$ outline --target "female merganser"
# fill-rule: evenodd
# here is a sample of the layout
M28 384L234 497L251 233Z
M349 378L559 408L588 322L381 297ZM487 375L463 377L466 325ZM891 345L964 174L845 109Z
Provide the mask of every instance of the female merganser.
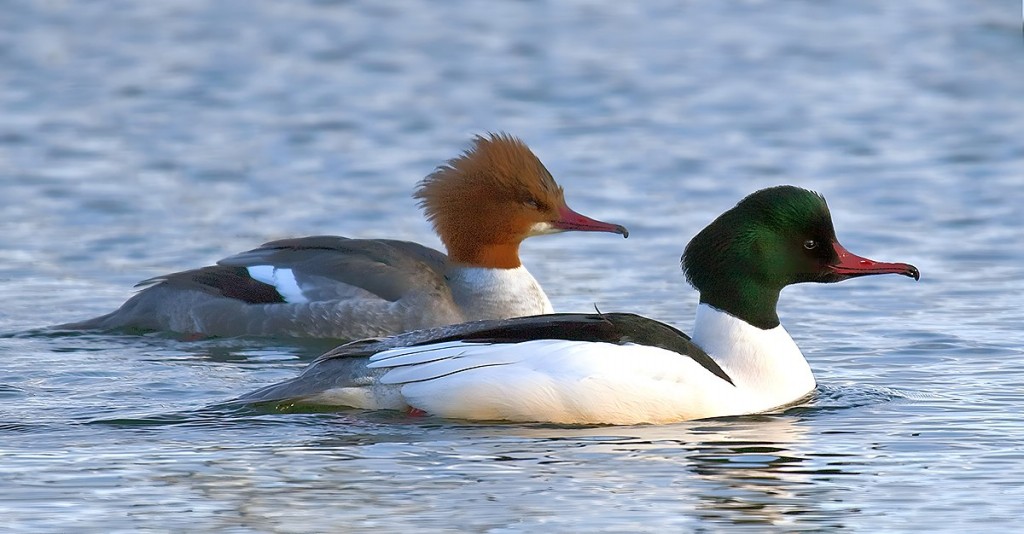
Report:
M780 323L775 309L780 292L787 285L803 282L836 282L859 276L894 272L919 279L919 269L909 264L877 262L851 254L837 241L828 207L819 194L792 186L777 186L751 194L696 235L687 246L681 261L688 281L701 293L693 339L668 325L633 314L562 314L472 323L410 333L381 340L363 340L344 345L318 358L297 378L261 389L237 400L248 403L280 402L404 410L450 418L572 424L619 424L660 423L763 412L796 403L816 387L812 371L797 346Z
M498 319L554 312L547 295L519 260L519 244L527 237L573 230L608 232L629 236L625 227L591 219L568 208L561 188L541 162L522 141L505 133L475 138L472 148L421 180L414 195L448 251L448 255L416 243L383 239L351 239L333 236L318 236L274 241L219 261L217 265L160 276L139 283L145 288L112 313L82 322L62 325L57 328L159 330L201 335L226 336L248 335L356 339L484 319Z

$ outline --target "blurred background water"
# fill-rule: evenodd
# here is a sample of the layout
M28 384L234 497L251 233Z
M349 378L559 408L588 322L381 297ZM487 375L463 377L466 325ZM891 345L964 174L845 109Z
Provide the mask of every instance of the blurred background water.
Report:
M1024 238L1024 64L1019 7L1008 2L955 0L607 2L589 0L481 2L265 1L81 2L5 2L0 25L0 512L9 531L215 530L253 532L456 530L473 532L715 530L975 530L1016 527L1024 498ZM528 240L522 256L560 311L633 311L689 329L697 299L677 268L685 241L717 215L757 188L791 182L828 197L840 240L855 254L918 265L921 282L893 276L786 289L779 314L815 369L820 386L810 403L778 414L657 426L572 428L543 425L489 425L363 412L280 414L217 409L218 402L293 375L325 346L239 338L185 342L172 336L48 335L40 327L106 313L125 301L137 280L208 263L275 238L319 234L399 238L440 246L409 195L417 180L486 131L507 131L526 140L559 181L576 211L629 226L631 238L572 234Z

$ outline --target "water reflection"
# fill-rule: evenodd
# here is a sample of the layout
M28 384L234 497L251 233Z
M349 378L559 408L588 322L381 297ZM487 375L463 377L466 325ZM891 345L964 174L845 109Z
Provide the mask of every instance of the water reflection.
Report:
M456 500L474 528L489 529L519 524L526 516L537 522L567 521L561 507L589 508L588 501L601 500L601 508L592 512L591 525L629 525L641 520L675 527L696 522L773 527L840 528L857 506L843 503L849 485L836 479L860 473L861 459L833 451L819 452L810 434L815 414L813 410L655 426L589 427L463 423L384 412L338 411L323 413L267 414L255 410L210 408L176 416L97 421L115 430L147 433L197 445L188 455L172 450L152 451L140 472L157 476L147 484L202 499L213 511L251 519L254 526L271 518L299 520L311 502L344 502L318 517L324 528L342 521L365 526L394 514L410 528L445 520L442 510ZM656 502L659 515L652 519L647 508ZM212 429L222 438L210 442ZM282 440L281 428L287 428L289 438ZM238 441L222 439L236 433Z
M499 528L514 525L566 521L561 506L587 507L586 501L599 500L601 504L587 520L593 526L626 526L642 521L682 526L695 520L734 525L841 527L854 508L843 504L842 485L830 483L837 476L857 474L855 463L845 456L816 454L804 420L788 415L749 417L660 426L567 428L546 426L456 424L358 412L287 415L289 428L303 428L310 434L305 442L271 442L226 453L220 445L200 452L192 462L175 461L179 476L161 476L160 482L202 495L202 499L259 522L271 518L297 517L310 503L328 499L339 504L318 518L326 524L342 519L364 527L384 518L412 527L445 520L444 510L456 501L473 528ZM649 515L651 503L657 503L659 515ZM249 460L260 463L255 470Z
M647 477L650 470L674 472L671 486L679 495L680 513L693 514L705 521L718 523L775 526L813 525L828 528L841 527L849 510L835 492L841 490L825 482L832 477L845 474L855 474L839 455L819 456L807 438L807 425L801 419L788 415L773 415L716 420L668 426L630 428L628 435L602 439L590 449L605 449L611 454L626 455L633 470ZM610 429L590 429L572 432L574 438L599 436Z
M834 462L817 456L811 443L806 440L805 428L800 420L790 416L748 417L742 422L717 424L702 430L699 445L691 448L688 457L693 472L704 484L699 495L701 503L699 513L704 520L737 524L759 524L775 526L791 526L809 524L826 528L842 527L849 511L840 505L842 499L834 493L837 488L819 482L828 477L844 473L842 469L836 469Z

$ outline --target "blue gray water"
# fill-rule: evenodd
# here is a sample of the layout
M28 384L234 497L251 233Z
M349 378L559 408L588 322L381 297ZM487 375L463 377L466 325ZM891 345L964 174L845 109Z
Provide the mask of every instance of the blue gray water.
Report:
M538 1L501 2L339 1L9 2L0 26L0 531L202 531L261 532L457 530L474 532L795 530L843 528L856 531L975 530L1017 527L1024 503L1024 74L1019 6L1008 2L939 0L650 2ZM924 275L919 283L896 275L786 289L779 314L815 369L820 388L809 402L784 413L660 426L569 428L556 426L479 424L355 411L287 415L216 407L220 401L293 375L325 346L246 339L186 341L167 336L47 335L39 328L111 311L140 279L209 263L273 238L318 234L401 238L439 245L409 195L417 180L466 147L473 133L505 130L526 139L564 187L571 206L584 214L628 225L632 236L562 235L531 239L523 256L560 311L634 311L689 329L697 299L678 271L678 257L689 237L751 190L786 182L814 189L828 197L841 241L852 251L875 259L915 263Z

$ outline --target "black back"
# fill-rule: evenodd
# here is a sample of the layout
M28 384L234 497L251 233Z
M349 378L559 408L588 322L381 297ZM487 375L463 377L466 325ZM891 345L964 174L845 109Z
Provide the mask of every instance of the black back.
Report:
M339 347L321 356L318 361L336 358L367 357L387 349L457 341L497 344L502 343L517 343L540 339L600 342L622 345L629 343L657 347L690 357L714 375L732 384L731 378L711 357L685 334L672 326L630 313L586 314L562 313L498 320L480 321L408 333L382 339L359 340Z

